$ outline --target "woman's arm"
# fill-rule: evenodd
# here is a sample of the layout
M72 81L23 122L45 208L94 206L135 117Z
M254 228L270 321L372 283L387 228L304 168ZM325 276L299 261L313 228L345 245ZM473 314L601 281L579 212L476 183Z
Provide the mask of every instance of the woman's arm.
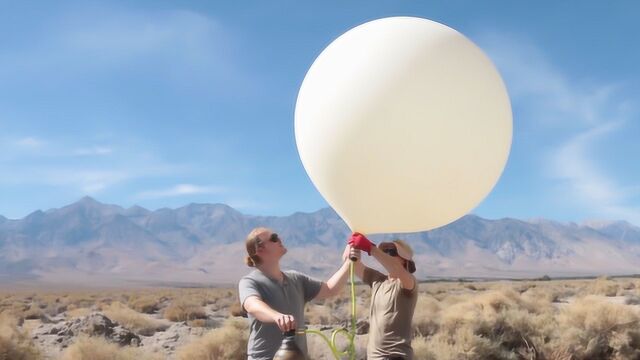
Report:
M350 262L351 254L358 259L354 263L354 271L356 275L362 279L364 272L364 265L359 261L360 257L359 251L355 252L350 251L351 248L348 244L343 253L343 263L340 269L325 283L323 283L319 292L314 299L320 300L337 295L344 287L349 274Z
M280 330L284 332L294 329L296 329L296 321L292 315L284 314L280 313L273 309L266 303L256 296L249 296L245 301L243 305L244 309L258 320L264 323L276 323Z
M415 287L415 279L412 274L408 271L393 257L385 253L377 247L371 247L371 254L389 273L390 277L398 278L401 282L403 288L411 290Z

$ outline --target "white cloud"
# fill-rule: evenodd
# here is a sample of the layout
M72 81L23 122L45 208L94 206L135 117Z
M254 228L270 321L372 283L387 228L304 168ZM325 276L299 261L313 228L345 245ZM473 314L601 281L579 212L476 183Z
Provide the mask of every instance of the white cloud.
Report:
M7 51L0 54L0 79L6 85L21 86L32 81L45 82L51 84L81 82L107 75L111 77L122 72L153 73L158 80L169 80L177 86L198 87L199 92L215 91L226 95L231 90L249 92L258 85L255 74L249 75L232 56L235 47L234 34L225 30L217 20L194 11L178 10L156 11L139 11L115 7L102 6L101 8L81 7L70 12L56 13L47 23L42 33L36 33L37 41L29 41L17 51Z
M35 137L25 137L23 138L15 139L14 144L24 148L35 149L42 148L45 144L45 142Z
M542 50L522 39L517 39L494 33L490 33L481 37L481 43L506 80L511 97L527 105L528 110L534 111L535 120L537 124L545 126L584 126L589 127L596 126L609 119L612 111L616 114L623 112L626 105L621 99L615 98L616 92L620 86L616 84L591 84L587 79L581 80L572 79L550 62Z
M0 139L0 149L6 158L18 158L25 154L33 155L34 154L49 158L61 158L79 156L103 156L112 154L114 150L112 145L97 145L73 144L77 140L61 139L46 139L36 136L26 136L22 137L9 134Z
M113 153L113 149L111 147L105 146L92 146L94 147L79 148L75 149L72 153L78 156L99 156L108 155Z
M576 202L576 208L586 207L587 211L596 216L621 219L640 224L640 205L630 204L630 200L638 194L639 184L625 185L621 176L603 170L603 166L596 161L592 152L600 142L606 142L607 136L624 130L631 116L631 103L620 95L621 86L614 84L596 84L592 82L572 79L550 62L541 50L525 41L495 34L487 34L481 38L489 55L497 64L505 78L513 100L525 110L530 124L547 132L556 141L548 140L550 148L545 151L543 164L548 164L548 168L542 170L558 181L560 191L571 195ZM524 119L513 119L520 122Z
M177 174L189 174L190 166L186 164L172 164L159 159L142 144L135 141L120 139L120 142L109 145L90 145L78 144L68 139L49 139L45 141L36 137L13 137L7 136L0 143L0 185L13 186L20 185L49 186L84 195L94 195L108 190L114 186L141 179L160 178ZM126 152L115 152L113 148L127 148Z
M122 169L70 168L72 169L50 169L42 175L46 177L48 184L59 186L72 186L77 188L84 194L94 195L104 190L109 187L125 181L130 180L138 176L135 172L132 172Z
M189 195L208 194L219 194L224 192L225 188L214 186L202 186L190 184L179 184L169 188L154 190L145 191L137 194L135 198L144 199L150 199L174 197Z

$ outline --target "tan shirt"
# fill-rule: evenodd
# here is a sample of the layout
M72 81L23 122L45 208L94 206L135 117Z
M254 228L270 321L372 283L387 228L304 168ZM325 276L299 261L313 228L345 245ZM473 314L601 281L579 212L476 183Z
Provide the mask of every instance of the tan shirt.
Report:
M381 360L390 357L401 357L408 360L413 359L413 350L411 346L412 330L412 320L418 296L417 283L416 281L413 290L403 289L399 279L390 279L385 275L373 269L365 268L363 279L364 283L368 284L372 289L370 313L370 326L367 353L367 360Z

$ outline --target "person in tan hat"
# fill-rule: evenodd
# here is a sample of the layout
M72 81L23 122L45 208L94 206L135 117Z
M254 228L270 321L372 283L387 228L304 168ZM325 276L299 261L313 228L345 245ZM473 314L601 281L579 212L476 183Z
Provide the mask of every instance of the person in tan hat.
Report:
M364 251L375 258L387 271L387 275L370 268L358 261L354 263L354 270L357 276L372 289L370 312L370 325L367 352L367 360L386 360L413 359L413 350L411 346L412 330L412 320L418 296L417 282L413 274L416 269L413 259L413 252L410 246L402 240L395 240L391 242L384 242L377 246L369 241L365 236L359 233L354 233L349 240L349 244L355 251L360 250Z

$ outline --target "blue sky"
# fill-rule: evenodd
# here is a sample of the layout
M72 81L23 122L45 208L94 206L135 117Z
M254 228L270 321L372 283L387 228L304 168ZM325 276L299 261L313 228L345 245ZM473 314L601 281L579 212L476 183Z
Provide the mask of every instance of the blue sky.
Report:
M352 27L380 17L407 15L426 17L458 29L484 49L500 69L510 91L514 113L514 140L510 159L498 186L474 212L484 217L547 218L563 221L581 221L585 219L624 219L640 225L640 69L640 26L637 21L640 5L632 1L600 2L413 1L221 2L202 1L94 2L89 1L23 2L0 0L0 215L18 219L37 209L60 207L88 194L103 202L129 206L136 204L152 209L181 206L193 202L226 203L250 214L286 215L298 211L314 211L326 205L309 180L298 157L293 133L293 108L299 86L309 66L326 45Z

